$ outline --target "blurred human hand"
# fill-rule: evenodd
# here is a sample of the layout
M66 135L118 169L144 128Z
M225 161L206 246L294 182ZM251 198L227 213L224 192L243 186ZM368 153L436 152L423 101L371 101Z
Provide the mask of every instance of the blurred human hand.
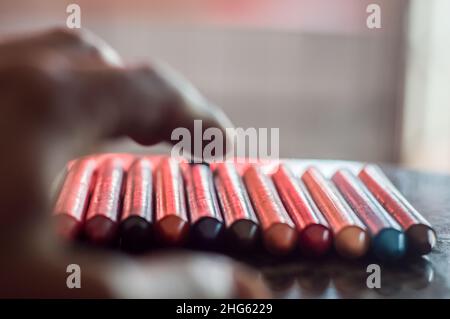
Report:
M3 153L0 159L0 219L0 288L0 295L38 297L167 297L268 297L267 290L252 271L223 257L190 254L169 256L165 255L136 260L114 255L83 250L71 251L64 250L49 233L49 191L51 182L69 159L92 151L96 145L106 138L128 136L140 143L147 145L170 140L171 131L179 126L193 130L193 120L202 120L203 128L216 127L223 130L231 125L226 116L211 104L191 85L168 67L160 63L149 65L125 66L116 51L91 33L56 29L45 32L12 39L0 43L0 143ZM83 272L83 284L81 289L67 289L66 284L66 266L72 263L79 263ZM208 276L208 285L204 285L205 276L199 276L199 268Z

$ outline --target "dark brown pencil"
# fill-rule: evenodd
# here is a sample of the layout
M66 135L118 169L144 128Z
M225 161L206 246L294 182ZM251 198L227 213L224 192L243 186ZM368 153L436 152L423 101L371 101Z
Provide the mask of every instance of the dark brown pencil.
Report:
M152 164L148 159L140 158L133 163L128 170L125 189L124 201L120 223L121 243L122 247L126 250L134 252L140 252L150 247L152 239L153 209L152 208L153 201L152 200L153 191L152 178Z
M260 231L259 222L251 204L248 195L241 178L236 169L233 163L221 163L216 165L215 174L215 184L219 201L221 207L226 228L226 238L227 244L232 251L248 251L258 246Z
M190 236L191 242L194 246L206 249L217 249L222 245L224 225L218 204L216 194L214 187L212 173L208 164L185 164L184 168L185 186L187 195L191 227Z
M406 235L408 239L409 251L414 254L422 255L431 252L437 241L436 233L429 223L400 193L379 168L373 165L368 165L363 168L359 174L359 177L385 209L389 212L405 231Z

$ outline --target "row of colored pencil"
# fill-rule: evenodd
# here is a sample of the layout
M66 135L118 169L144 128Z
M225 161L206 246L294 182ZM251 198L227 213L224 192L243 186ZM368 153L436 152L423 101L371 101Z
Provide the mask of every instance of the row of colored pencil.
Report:
M157 246L190 246L209 249L251 252L262 244L274 256L299 253L309 256L323 256L334 247L337 253L346 258L359 258L370 252L382 260L391 261L401 259L406 253L419 255L428 254L436 243L436 234L430 225L399 192L378 167L369 165L362 168L357 176L347 169L337 170L331 179L326 179L317 168L311 167L302 172L302 176L295 176L286 165L281 164L273 174L264 174L258 165L249 165L240 174L233 163L219 163L211 167L204 164L190 164L163 156L156 164L148 158L136 158L130 165L126 165L120 156L109 156L100 161L92 157L76 160L69 168L55 205L54 217L57 233L70 241L81 237L93 244L105 246L120 244L125 250L140 251Z

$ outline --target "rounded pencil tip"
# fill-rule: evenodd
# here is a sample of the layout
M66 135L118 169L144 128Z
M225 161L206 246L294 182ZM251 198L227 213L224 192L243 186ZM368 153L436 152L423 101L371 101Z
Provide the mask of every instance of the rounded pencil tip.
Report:
M187 235L189 226L187 222L181 218L175 215L170 215L160 220L156 225L156 234L158 237L159 241L163 244L171 246L177 246L181 245L185 242Z
M115 222L108 218L104 216L99 215L91 218L86 221L85 228L85 233L87 238L89 242L98 245L108 245L113 243L116 238L117 230L117 226Z
M319 257L325 255L330 249L332 245L332 236L331 232L328 228L323 225L317 224L313 224L308 226L300 233L299 240L299 246L302 253L307 256Z
M256 244L259 237L259 226L255 222L246 219L242 219L237 221L231 225L228 231L228 238L230 247L233 247L233 249L237 249L242 251L246 251L256 247Z
M151 226L149 222L142 218L137 216L132 216L122 221L120 230L121 236L121 244L124 249L128 251L134 252L138 252L150 247L151 245Z
M295 229L286 224L279 223L272 226L264 232L264 242L267 249L270 253L277 255L285 255L289 253L294 248L297 238L297 233Z
M348 226L339 232L335 237L335 248L339 254L346 258L353 259L359 258L364 256L367 252L369 248L370 237L367 232L358 226Z
M76 239L79 235L81 228L79 221L72 217L68 215L64 214L58 214L53 217L53 222L55 231L57 236L62 239L68 241L72 241Z
M435 231L429 226L424 224L417 224L410 227L406 232L408 238L409 250L412 254L417 255L422 255L430 253L433 248L436 244L437 238Z
M220 242L222 238L223 228L223 223L218 220L210 217L206 217L201 219L196 223L192 226L191 233L192 238L194 245L206 248L215 248L220 245Z
M402 231L392 228L387 228L378 233L373 239L373 251L376 257L383 261L395 261L401 259L405 255L407 246L406 241L406 235Z

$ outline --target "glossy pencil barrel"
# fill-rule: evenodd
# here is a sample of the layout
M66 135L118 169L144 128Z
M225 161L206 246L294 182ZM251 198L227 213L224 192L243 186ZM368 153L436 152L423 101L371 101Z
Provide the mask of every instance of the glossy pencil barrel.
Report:
M371 165L363 167L358 176L375 197L400 225L404 229L408 239L409 251L414 254L422 255L431 252L437 241L436 234L426 219L406 200L378 167Z
M372 248L375 255L382 260L387 261L394 261L403 257L406 252L406 237L398 223L390 216L358 178L354 174L347 170L337 170L332 179L336 186L360 219L364 222L372 236Z
M156 173L156 203L155 234L161 244L171 246L178 246L184 244L187 238L189 227L189 221L186 208L184 189L182 176L179 163L176 159L168 158L163 158L159 164Z
M81 159L75 161L68 171L54 208L54 221L57 235L68 240L73 240L78 237L81 232L83 223L88 205L89 199L94 183L94 175L96 167L96 161L92 159Z
M102 245L107 245L113 243L117 237L117 227L119 218L122 188L122 184L124 177L124 171L123 162L117 158L108 158L103 161L98 168L96 183L87 213L85 225L85 233L88 240L92 243Z
M212 173L209 166L205 164L187 164L184 169L185 185L187 195L191 228L190 237L191 241L194 246L209 249L215 249L220 247L222 243L224 227L223 220L220 211L214 187Z
M298 241L300 249L304 255L321 256L328 252L332 245L332 234L327 223L321 213L312 199L303 183L300 179L295 179L290 170L285 165L280 165L278 169L272 176L272 178L282 201L297 229L299 241Z
M221 163L216 165L215 174L215 184L220 205L223 215L224 222L226 227L226 238L228 246L234 250L247 251L257 246L260 233L259 224L258 220L249 199L248 194L238 173L235 167L232 163Z
M370 237L365 226L361 222L354 213L332 184L326 180L318 170L312 167L306 170L302 177L302 179L309 190L312 197L329 224L334 236L334 240L336 251L341 255L348 258L358 258L365 255L369 247Z
M251 166L244 172L244 180L254 207L261 224L264 244L268 251L272 253L281 255L289 253L295 246L297 239L297 233L294 224L285 209L270 178L261 172L259 168L255 166Z
M130 251L138 252L150 247L152 238L153 211L152 206L153 187L152 176L152 163L147 159L142 158L134 161L128 170L127 174L123 206L120 224L121 244L124 249Z

